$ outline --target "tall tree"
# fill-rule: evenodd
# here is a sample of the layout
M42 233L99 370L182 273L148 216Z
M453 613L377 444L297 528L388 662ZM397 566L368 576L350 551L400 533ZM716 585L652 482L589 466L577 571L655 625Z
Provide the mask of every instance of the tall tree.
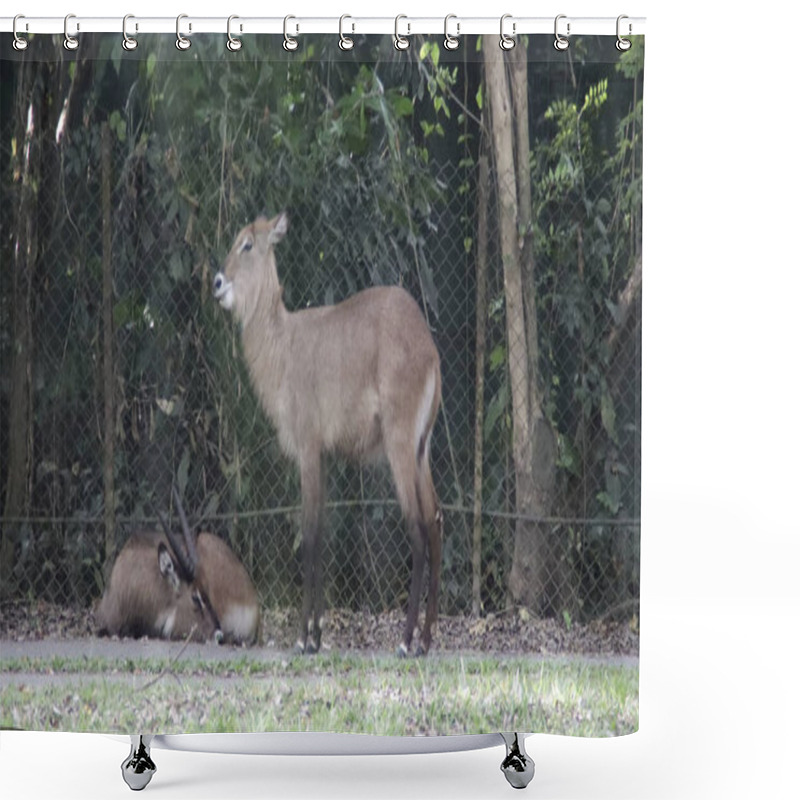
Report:
M508 587L512 601L529 607L537 612L547 609L548 566L547 518L551 512L555 479L555 438L544 413L544 400L539 369L538 330L533 270L532 247L526 243L531 227L530 149L528 136L527 79L527 61L519 43L519 54L504 55L496 38L490 38L483 49L494 158L505 296L507 351L512 411L512 455L514 463L517 522L515 528L512 564Z
M482 577L481 558L483 531L482 522L484 416L484 380L486 337L487 299L487 267L489 170L487 156L481 154L478 163L477 208L477 234L475 268L476 272L475 345L475 412L474 445L472 574L472 613L477 616L482 611L481 591Z
M9 400L8 427L7 477L4 501L4 515L0 553L0 586L9 589L14 567L14 531L20 518L27 516L30 500L30 486L33 464L33 380L33 288L38 249L36 204L38 187L40 183L40 129L43 91L37 78L40 65L35 62L25 62L19 70L16 91L14 136L17 143L14 178L17 185L16 224L11 276L13 349L10 369L11 389Z

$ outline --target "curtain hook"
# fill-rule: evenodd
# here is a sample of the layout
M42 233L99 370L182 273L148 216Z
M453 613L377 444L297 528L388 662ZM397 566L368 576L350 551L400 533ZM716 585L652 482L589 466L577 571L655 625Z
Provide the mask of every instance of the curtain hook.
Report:
M77 50L79 43L77 38L69 34L68 29L69 20L77 17L75 14L66 14L64 21L64 48L69 51L73 51ZM80 30L79 23L76 23L76 32Z
M240 18L234 14L228 17L227 28L227 34L228 40L226 45L230 52L238 52L242 47L242 41L231 34L231 25L232 21ZM242 27L240 24L240 32L242 31Z
M445 16L444 27L444 40L443 45L448 51L453 51L459 48L460 23L455 14L449 14ZM448 31L448 24L450 19L456 19L456 35L452 36Z
M133 14L127 14L123 17L122 32L123 37L122 42L122 47L127 51L135 50L138 45L138 41L127 33L127 20L135 18ZM135 27L138 32L138 22Z
M348 51L352 49L354 45L353 39L344 35L343 30L344 19L352 19L351 15L345 14L340 17L339 26L339 33L340 37L339 44L340 49L344 51ZM351 25L352 30L354 33L354 24Z
M191 40L182 35L180 28L181 20L189 17L188 14L178 14L176 21L176 46L178 50L185 51L191 46ZM189 25L189 30L191 33L191 22Z
M284 37L283 48L288 52L294 52L298 47L298 39L291 37L288 33L288 26L289 20L294 20L297 18L291 15L287 15L284 19L283 31ZM296 25L296 32L299 32L299 25Z
M621 53L629 50L632 44L630 40L622 37L620 31L622 19L629 19L629 17L625 15L621 15L617 18L616 29L617 40L615 46ZM629 22L628 27L628 35L631 35L632 31L632 26Z
M17 29L18 20L25 19L25 15L17 14L13 20L13 46L16 51L23 51L29 46L29 41L20 36ZM26 22L26 32L28 28L28 24Z
M395 17L394 47L399 51L403 51L409 48L410 44L409 40L407 36L410 32L410 26L407 22L408 33L404 36L399 35L399 21L402 19L407 19L406 15L402 14Z
M565 51L569 46L569 40L560 34L558 28L559 20L564 19L568 15L560 14L555 17L554 31L555 35L554 46L557 51ZM567 21L567 38L570 34L570 23Z
M504 24L506 19L512 18L512 14L505 14L501 17L500 24L500 47L505 51L510 51L515 45L517 41L512 37L516 35L516 23L512 22L512 33L509 37L504 31Z

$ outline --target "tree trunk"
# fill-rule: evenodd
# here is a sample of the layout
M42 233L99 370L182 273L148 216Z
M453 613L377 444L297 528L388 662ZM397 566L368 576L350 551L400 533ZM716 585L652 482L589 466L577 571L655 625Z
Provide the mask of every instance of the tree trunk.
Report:
M548 579L555 565L550 553L547 522L542 521L551 513L555 481L555 435L543 412L544 402L539 365L538 333L532 240L532 209L529 160L527 57L522 47L518 46L508 54L508 70L489 42L486 61L487 95L494 111L491 115L496 164L506 304L509 373L512 393L513 451L516 482L516 508L519 518L516 525L509 588L512 601L539 611L549 610Z
M38 251L37 220L37 195L41 174L40 122L41 110L41 89L36 88L37 64L27 62L19 71L15 112L15 136L18 143L14 173L19 199L16 210L15 239L12 262L11 288L13 321L13 342L10 375L11 392L9 397L7 470L2 537L0 544L0 586L5 594L12 589L11 582L15 564L15 532L29 511L33 468L33 289Z
M632 272L618 298L616 318L615 323L606 339L609 361L612 360L622 332L625 328L632 308L641 291L642 283L642 258L641 253L636 259Z
M531 386L538 387L538 355L529 353L529 329L536 330L535 296L529 299L527 310L530 318L526 320L519 232L520 211L518 179L514 155L525 170L530 156L524 146L517 150L511 92L504 59L493 36L484 46L487 98L489 104L495 165L506 310L506 326L513 429L512 454L514 463L517 522L515 528L513 557L509 588L512 601L529 607L538 612L543 606L547 580L547 569L545 527L540 519L549 515L553 484L546 466L555 460L551 431L544 421L540 393L531 391ZM514 80L523 84L516 91L527 93L526 70L514 70ZM528 197L523 200L530 206L529 179L526 184Z
M475 363L475 399L473 509L472 578L472 614L478 616L483 608L480 593L481 583L482 521L484 406L484 380L487 312L487 261L488 227L488 186L489 174L487 157L483 155L479 160L477 195L478 216L476 250L476 312Z
M533 461L532 466L535 503L541 516L548 516L553 508L557 451L555 433L543 410L546 404L544 385L540 371L533 240L533 212L530 162L528 61L526 49L517 45L510 52L510 80L515 123L515 143L519 241L528 362L530 417L533 442ZM558 611L554 604L561 605L561 597L568 577L563 573L560 543L549 537L549 525L540 524L530 558L540 558L542 562L538 569L542 572L546 587L539 603L543 611ZM528 598L528 604L535 603L535 598Z

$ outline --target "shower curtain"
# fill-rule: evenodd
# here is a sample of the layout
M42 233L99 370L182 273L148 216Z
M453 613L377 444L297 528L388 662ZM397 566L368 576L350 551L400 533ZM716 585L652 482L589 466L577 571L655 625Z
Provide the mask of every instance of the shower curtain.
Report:
M2 35L0 380L2 520L0 553L0 726L13 729L165 733L308 731L423 736L518 731L613 737L637 730L641 441L642 131L644 36L619 49L613 36L499 35L419 35L311 34L287 19L284 35L200 34L140 34L80 33L30 36L23 51Z

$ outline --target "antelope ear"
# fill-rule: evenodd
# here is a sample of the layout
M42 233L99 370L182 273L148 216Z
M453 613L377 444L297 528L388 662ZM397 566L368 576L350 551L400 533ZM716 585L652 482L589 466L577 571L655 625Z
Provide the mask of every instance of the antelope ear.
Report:
M272 222L272 230L270 231L269 238L270 243L274 244L282 240L288 229L288 216L286 211L282 211Z
M162 576L170 585L173 590L177 592L180 585L180 580L171 554L165 545L161 543L158 548L158 556L159 568Z

